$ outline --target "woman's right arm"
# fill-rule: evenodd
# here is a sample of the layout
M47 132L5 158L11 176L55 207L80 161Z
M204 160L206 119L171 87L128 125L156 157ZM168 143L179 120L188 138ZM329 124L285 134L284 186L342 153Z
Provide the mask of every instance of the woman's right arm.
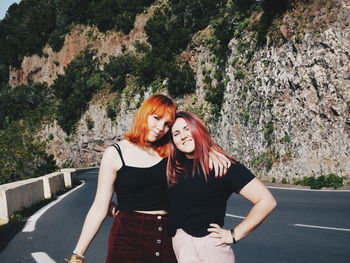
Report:
M105 151L103 155L99 171L97 189L94 201L86 217L79 240L74 251L76 254L83 255L86 251L88 247L97 233L100 227L108 212L110 202L113 195L114 189L114 183L117 175L117 171L122 167L122 163L118 154L114 147L108 147Z

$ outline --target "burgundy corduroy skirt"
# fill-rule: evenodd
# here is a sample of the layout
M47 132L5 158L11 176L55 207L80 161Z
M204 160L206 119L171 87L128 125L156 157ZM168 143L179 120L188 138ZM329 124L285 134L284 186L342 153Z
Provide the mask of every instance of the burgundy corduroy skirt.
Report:
M171 238L168 234L167 229L168 219L168 215L152 215L134 212L124 211L120 211L117 215L110 233L107 254L106 263L176 263L177 261L173 251Z

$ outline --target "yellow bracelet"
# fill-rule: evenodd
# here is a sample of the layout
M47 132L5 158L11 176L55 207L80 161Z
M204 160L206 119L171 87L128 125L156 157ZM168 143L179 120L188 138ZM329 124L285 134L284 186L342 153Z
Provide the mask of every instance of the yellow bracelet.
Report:
M81 258L82 259L84 259L84 255L81 254L75 251L73 251L73 254Z

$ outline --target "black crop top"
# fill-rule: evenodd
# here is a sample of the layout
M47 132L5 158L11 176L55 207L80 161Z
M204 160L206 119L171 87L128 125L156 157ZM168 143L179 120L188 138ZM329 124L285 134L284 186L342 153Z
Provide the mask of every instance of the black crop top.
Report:
M115 190L117 197L118 209L121 211L136 211L134 210L144 211L167 210L168 206L166 195L166 189L167 185L166 178L166 166L167 164L166 159L162 159L159 163L147 168L141 167L134 167L125 165L125 164L120 148L118 144L114 144L114 146L118 152L122 161L123 166L117 173L117 177L115 185Z

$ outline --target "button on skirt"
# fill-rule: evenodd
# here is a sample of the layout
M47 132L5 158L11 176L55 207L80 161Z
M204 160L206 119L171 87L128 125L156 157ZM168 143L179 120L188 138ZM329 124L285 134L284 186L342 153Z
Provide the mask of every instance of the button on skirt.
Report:
M173 251L171 238L167 231L168 219L168 215L152 215L128 211L120 211L117 215L110 233L107 254L106 263L172 263L176 263L177 261Z

